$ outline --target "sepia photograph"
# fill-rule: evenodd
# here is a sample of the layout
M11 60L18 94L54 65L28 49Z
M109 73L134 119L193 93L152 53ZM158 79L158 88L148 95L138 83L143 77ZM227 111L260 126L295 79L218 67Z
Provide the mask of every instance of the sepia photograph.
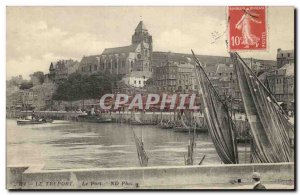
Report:
M296 189L295 144L294 132L296 120L295 29L295 7L289 6L240 6L6 6L6 176L6 189L11 190L222 190L279 190L290 191Z

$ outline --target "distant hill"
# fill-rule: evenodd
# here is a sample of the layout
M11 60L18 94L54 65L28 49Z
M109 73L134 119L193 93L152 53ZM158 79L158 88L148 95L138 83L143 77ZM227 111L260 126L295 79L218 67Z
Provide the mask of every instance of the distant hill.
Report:
M232 64L231 59L228 55L228 57L222 56L203 55L196 55L201 62L207 65L224 64ZM187 57L192 59L192 54L188 54L178 53L168 52L154 51L153 54L153 56L172 55L172 58L175 58L182 59ZM263 65L272 66L276 66L276 61L272 60L265 60L252 58L253 62L259 62ZM250 58L244 58L245 61L250 61Z

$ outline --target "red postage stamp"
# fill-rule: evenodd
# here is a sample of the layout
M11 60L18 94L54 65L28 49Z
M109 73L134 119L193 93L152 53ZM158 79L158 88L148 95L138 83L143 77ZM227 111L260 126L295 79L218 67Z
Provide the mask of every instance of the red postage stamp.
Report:
M229 26L229 50L233 51L236 50L265 50L267 47L267 40L266 17L266 6L228 6Z

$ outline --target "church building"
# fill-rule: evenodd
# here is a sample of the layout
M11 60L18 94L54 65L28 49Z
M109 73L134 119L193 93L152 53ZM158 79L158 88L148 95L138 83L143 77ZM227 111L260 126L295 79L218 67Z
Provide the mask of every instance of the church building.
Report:
M79 70L77 70L81 73L90 74L98 72L109 72L114 74L123 75L123 81L130 85L137 87L142 87L147 79L151 77L152 73L152 68L151 61L153 48L152 43L152 38L143 22L144 21L140 21L136 28L134 33L132 36L131 45L127 46L111 48L105 48L101 55L96 55L83 57L80 63Z

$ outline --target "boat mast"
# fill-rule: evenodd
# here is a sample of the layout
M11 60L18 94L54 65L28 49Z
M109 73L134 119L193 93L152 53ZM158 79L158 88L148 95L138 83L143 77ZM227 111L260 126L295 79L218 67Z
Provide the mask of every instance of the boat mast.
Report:
M234 122L233 122L229 112L229 107L219 95L215 88L208 77L201 63L195 55L195 53L191 49L193 56L194 60L196 64L194 64L196 73L197 80L199 84L201 93L212 93L214 94L217 100L215 100L221 104L217 107L223 106L224 112L224 116L227 120L222 122L218 120L218 115L221 113L216 113L213 111L209 112L209 110L214 108L214 103L211 108L206 101L214 101L211 99L206 100L204 96L202 95L204 102L204 109L208 109L204 113L207 120L207 124L212 132L211 134L214 144L219 155L224 163L238 163L238 159L236 143L234 132L233 133ZM219 122L224 123L224 125L229 125L224 128L229 132L224 138L224 134L222 132ZM207 84L203 83L199 80L204 76ZM228 144L232 150L229 150L229 147L225 146ZM202 84L207 87L201 87ZM200 77L200 72L202 74Z

